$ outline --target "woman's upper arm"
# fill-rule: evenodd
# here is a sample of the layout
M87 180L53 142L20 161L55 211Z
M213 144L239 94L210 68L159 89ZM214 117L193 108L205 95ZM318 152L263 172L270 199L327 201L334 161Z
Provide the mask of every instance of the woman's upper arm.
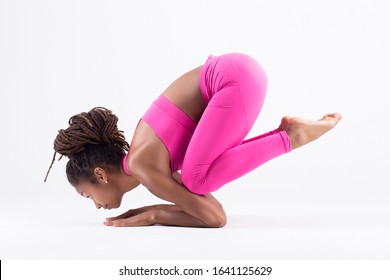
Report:
M152 164L139 163L132 167L132 171L134 174L148 190L156 196L164 200L174 203L182 209L186 213L202 221L207 225L216 226L223 226L226 222L226 215L222 208L218 205L212 202L205 196L198 195L192 193L182 185L177 182L170 174L162 171Z

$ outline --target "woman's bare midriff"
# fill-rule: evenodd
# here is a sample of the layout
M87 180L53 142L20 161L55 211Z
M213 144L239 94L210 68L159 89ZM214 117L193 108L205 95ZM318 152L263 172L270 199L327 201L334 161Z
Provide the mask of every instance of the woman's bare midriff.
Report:
M199 80L200 70L202 66L200 66L186 73L174 81L162 94L185 113L193 120L198 123L206 107L206 104L202 96L200 89ZM147 123L141 120L138 125L134 133L129 154L128 160L137 155L141 157L153 154L154 159L153 163L170 173L170 161L169 154L166 148L154 131Z

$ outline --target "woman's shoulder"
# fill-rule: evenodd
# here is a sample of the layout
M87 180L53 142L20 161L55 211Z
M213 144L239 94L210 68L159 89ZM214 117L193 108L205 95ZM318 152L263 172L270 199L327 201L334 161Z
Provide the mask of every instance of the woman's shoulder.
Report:
M145 166L156 168L166 172L170 172L170 159L169 154L166 148L162 142L152 129L145 122L141 120L137 128L130 146L129 154L128 159L128 165L130 169L137 169L142 168ZM134 172L136 170L129 170L132 171Z

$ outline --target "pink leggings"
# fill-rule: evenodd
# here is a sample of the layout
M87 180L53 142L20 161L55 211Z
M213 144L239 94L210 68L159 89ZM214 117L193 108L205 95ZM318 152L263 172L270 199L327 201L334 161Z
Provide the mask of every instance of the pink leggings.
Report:
M260 112L265 98L267 86L267 77L262 67L252 58L244 54L232 53L216 57L211 55L200 71L200 88L207 105L205 110L194 132L186 152L183 163L181 177L183 184L192 192L198 194L206 194L217 190L224 185L246 174L269 160L292 150L287 132L275 130L247 140L243 140L248 134Z

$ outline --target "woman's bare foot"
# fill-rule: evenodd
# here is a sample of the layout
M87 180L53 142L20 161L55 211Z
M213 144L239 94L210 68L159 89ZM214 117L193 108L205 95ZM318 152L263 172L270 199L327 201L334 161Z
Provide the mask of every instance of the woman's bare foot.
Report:
M315 121L307 120L302 118L285 116L282 119L281 123L279 127L279 131L286 131L289 137L291 144L292 149L298 148L318 138L330 130L335 127L342 117L339 113L334 113L332 114L326 114L322 119Z

